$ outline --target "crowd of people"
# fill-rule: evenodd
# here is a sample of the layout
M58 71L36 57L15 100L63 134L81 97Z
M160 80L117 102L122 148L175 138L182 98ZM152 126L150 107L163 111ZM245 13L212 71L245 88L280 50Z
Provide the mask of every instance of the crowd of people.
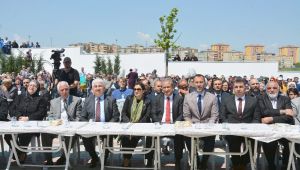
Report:
M38 41L37 43L36 41L35 45L34 42L28 42L30 41L24 42L22 42L20 46L15 39L12 41L7 38L9 37L5 37L3 40L0 36L0 51L1 51L5 54L11 54L11 49L14 48L39 48L41 47Z
M92 119L97 122L131 122L135 123L144 122L174 123L178 121L188 121L192 123L260 123L268 124L279 123L293 124L299 123L297 118L300 107L300 98L298 98L300 87L299 77L289 78L284 80L282 76L276 77L262 77L256 78L252 76L248 77L228 76L213 76L197 74L191 77L170 76L166 77L157 77L156 70L151 73L139 75L136 69L131 69L127 77L118 77L113 75L95 74L86 74L83 67L80 72L71 67L71 59L67 57L63 59L64 68L60 69L57 77L51 77L50 73L43 71L35 75L27 68L23 67L20 73L7 73L1 75L0 102L0 121L7 121L14 117L19 121L42 120L49 116L68 121L88 121ZM268 163L268 170L276 169L274 159L280 143L282 147L282 170L287 168L289 149L287 139L281 139L268 143L261 143ZM182 169L181 162L184 146L191 150L190 139L185 136L177 135L173 137L163 137L162 152L167 155L170 153L170 143L174 141L175 163L175 169ZM99 164L99 157L95 150L94 137L90 138L82 137L83 143L91 158L89 167L93 168ZM235 136L224 136L228 143L230 152L239 152L244 142L244 138ZM234 170L245 169L249 161L249 154L242 156L231 155L231 159ZM122 147L136 147L141 137L121 136ZM202 137L204 152L210 152L214 150L215 136ZM64 152L56 162L52 162L52 154L45 153L45 165L64 164L66 160ZM22 147L28 145L32 136L37 134L20 134L17 140ZM42 140L43 146L51 146L56 135L50 134L42 134ZM207 169L209 155L204 155L201 160L198 156L198 168ZM124 154L122 166L127 167L131 166L131 154ZM146 154L147 167L153 166L153 152ZM19 151L17 155L22 163L26 160L26 153ZM121 109L118 108L118 100L125 100ZM4 139L10 144L11 137L7 134ZM151 140L147 140L146 146L151 146ZM109 155L108 151L105 155L105 164ZM81 98L86 98L83 104Z

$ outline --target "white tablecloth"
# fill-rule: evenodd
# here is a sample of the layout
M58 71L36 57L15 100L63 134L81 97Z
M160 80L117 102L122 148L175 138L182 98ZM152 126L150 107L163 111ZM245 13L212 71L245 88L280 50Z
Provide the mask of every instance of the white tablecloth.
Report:
M78 129L76 133L85 137L90 137L98 135L126 135L145 136L174 136L175 134L174 124L165 124L157 126L153 123L113 123L91 122L93 123L89 123L82 127Z
M18 121L16 123L17 126L12 126L12 122L2 122L4 121L0 122L0 133L8 134L27 133L48 133L60 135L65 136L73 136L76 134L76 130L81 127L85 125L87 122L70 122L70 126L68 128L64 125L54 126L50 126L48 121L30 121L26 122Z

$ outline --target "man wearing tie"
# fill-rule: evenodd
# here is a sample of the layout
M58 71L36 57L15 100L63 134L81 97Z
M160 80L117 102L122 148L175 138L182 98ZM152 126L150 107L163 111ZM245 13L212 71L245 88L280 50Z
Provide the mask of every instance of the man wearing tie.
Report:
M286 96L279 95L279 86L277 82L273 81L269 81L266 86L266 93L263 95L259 97L259 103L261 110L261 122L265 124L281 123L290 124L294 124L293 113L293 112L290 99ZM277 169L276 168L274 162L275 154L278 148L278 143L280 143L283 147L282 155L283 155L282 165L281 169L287 169L289 150L288 140L287 140L283 138L269 143L263 143L263 148L268 164L269 170Z
M213 94L217 97L218 105L219 113L221 110L221 105L223 100L227 100L225 99L231 95L227 93L222 91L222 80L218 78L216 78L215 80L214 78L212 85L213 83L213 90L210 92ZM220 122L222 122L221 118L219 121Z
M91 119L95 121L96 122L118 122L120 114L116 103L116 100L114 99L110 96L105 95L105 82L101 79L95 79L92 83L92 94L86 99L84 105L82 113L81 111L80 121L88 121ZM88 152L91 157L91 162L89 166L91 168L97 167L96 166L99 161L98 155L96 154L94 141L96 137L87 138L83 137L82 139L86 150ZM108 150L106 150L105 157L105 163L108 156ZM110 140L110 144L108 145L112 146L112 138Z
M79 119L80 113L82 109L81 100L81 98L75 96L69 95L69 86L67 82L63 81L62 81L58 83L57 88L58 92L60 95L60 97L51 100L50 103L50 112L48 116L54 116L56 120L57 119L61 119L64 121L78 121ZM42 134L42 142L43 146L51 147L52 145L52 140L58 136L54 134ZM52 153L44 153L46 159L47 160L43 163L47 165L51 165L53 164L52 159ZM66 159L63 151L62 154L55 164L60 165L64 164ZM68 147L69 141L69 137L65 137L65 142ZM74 138L72 145L76 141Z
M260 123L260 108L257 99L251 96L245 95L246 90L245 83L243 79L239 77L237 77L234 83L233 90L235 95L229 97L222 102L220 116L224 123ZM231 155L231 158L233 166L233 170L246 170L246 166L250 161L248 153L241 156L235 155ZM226 140L228 141L229 151L232 152L240 152L241 144L245 142L244 137L236 136L225 136Z
M170 123L174 123L177 121L181 121L182 119L182 108L183 98L177 94L174 93L174 87L173 80L168 78L162 81L162 94L156 96L152 103L152 112L151 110L152 117L152 121L155 122ZM181 170L180 169L180 161L182 157L183 142L182 137L181 135L175 135L174 143L175 157L175 169ZM169 142L169 140L165 140L163 144L163 151L166 155L167 153L167 146Z
M183 114L184 120L189 121L193 123L217 123L219 114L218 109L217 98L212 94L205 90L206 84L204 75L198 74L194 77L193 81L195 85L196 89L197 90L193 92L186 95L184 99L183 108ZM215 136L207 136L209 137L204 137L200 139L203 140L204 144L203 149L204 152L213 152L214 148L215 140ZM209 157L209 155L203 155L202 160L198 159L198 163L200 168L203 169L207 169L207 165ZM186 142L190 150L190 139L187 139Z

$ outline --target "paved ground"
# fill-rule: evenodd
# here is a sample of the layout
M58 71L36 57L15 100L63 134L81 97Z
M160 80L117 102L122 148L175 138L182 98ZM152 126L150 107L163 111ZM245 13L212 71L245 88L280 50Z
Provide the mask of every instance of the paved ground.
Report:
M71 153L71 164L74 170L85 170L89 169L87 166L89 159L88 153L84 151L84 146L80 144L80 159L76 158L77 153ZM224 162L225 161L224 156L212 156L209 161L209 169L214 169L216 170L225 169L226 166ZM170 155L161 155L162 165L162 170L170 170L174 169L175 164L174 163L174 155L172 151ZM1 153L0 158L0 169L5 169L6 167L8 157L9 153L8 151L8 147L5 143L5 151ZM40 164L43 160L43 155L38 153L33 154L29 153L26 163L31 163L34 159L36 164ZM120 166L122 163L122 156L119 154L111 154L109 161L109 165ZM144 157L140 155L134 155L132 159L132 163L133 167L144 167ZM182 170L188 169L188 154L186 151L182 160ZM31 167L21 168L17 166L16 162L13 162L11 168L13 170L20 170L18 169L27 170L32 170L43 169L41 168L33 168ZM263 157L259 159L259 164L258 169L262 169L262 170L266 169ZM54 155L54 162L59 156L59 152ZM224 150L218 148L214 149L219 152L223 152ZM62 168L48 168L53 170L64 169ZM95 169L100 169L100 165L98 165ZM114 144L116 147L117 143L115 140ZM113 169L111 168L104 168L107 169Z

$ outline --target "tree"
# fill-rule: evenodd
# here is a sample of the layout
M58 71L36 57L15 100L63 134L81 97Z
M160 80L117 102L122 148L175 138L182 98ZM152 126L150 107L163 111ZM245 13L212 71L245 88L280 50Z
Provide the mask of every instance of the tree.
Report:
M104 58L101 58L101 69L100 70L102 74L107 74L106 62Z
M95 73L99 73L101 69L101 59L97 54L96 59L94 63L95 64L94 69Z
M7 64L7 59L4 54L0 52L0 58L1 62L0 60L1 64L1 73L7 72L7 67L6 62Z
M10 72L10 73L15 71L16 66L15 63L15 57L14 59L13 55L11 55L7 58L6 67L7 68L6 72Z
M107 62L107 74L111 74L109 75L113 74L113 67L110 57L108 57Z
M38 73L35 71L37 71L36 66L36 59L34 56L33 59L29 62L31 62L30 65L31 70L34 74ZM25 60L26 60L26 59L25 58Z
M170 57L170 56L169 52L170 48L176 48L178 47L174 44L176 43L172 41L174 38L174 36L177 31L174 27L178 20L177 18L178 10L177 8L173 8L170 13L169 16L166 17L165 15L159 18L160 23L161 27L161 33L158 33L157 35L158 37L159 38L154 40L155 44L160 47L165 51L165 65L166 69L165 72L165 76L168 76L168 60Z
M43 71L43 67L44 61L42 56L40 56L39 60L36 61L36 71L37 73L41 71L42 69Z
M114 62L114 74L119 75L120 73L120 57L118 53L115 57Z

